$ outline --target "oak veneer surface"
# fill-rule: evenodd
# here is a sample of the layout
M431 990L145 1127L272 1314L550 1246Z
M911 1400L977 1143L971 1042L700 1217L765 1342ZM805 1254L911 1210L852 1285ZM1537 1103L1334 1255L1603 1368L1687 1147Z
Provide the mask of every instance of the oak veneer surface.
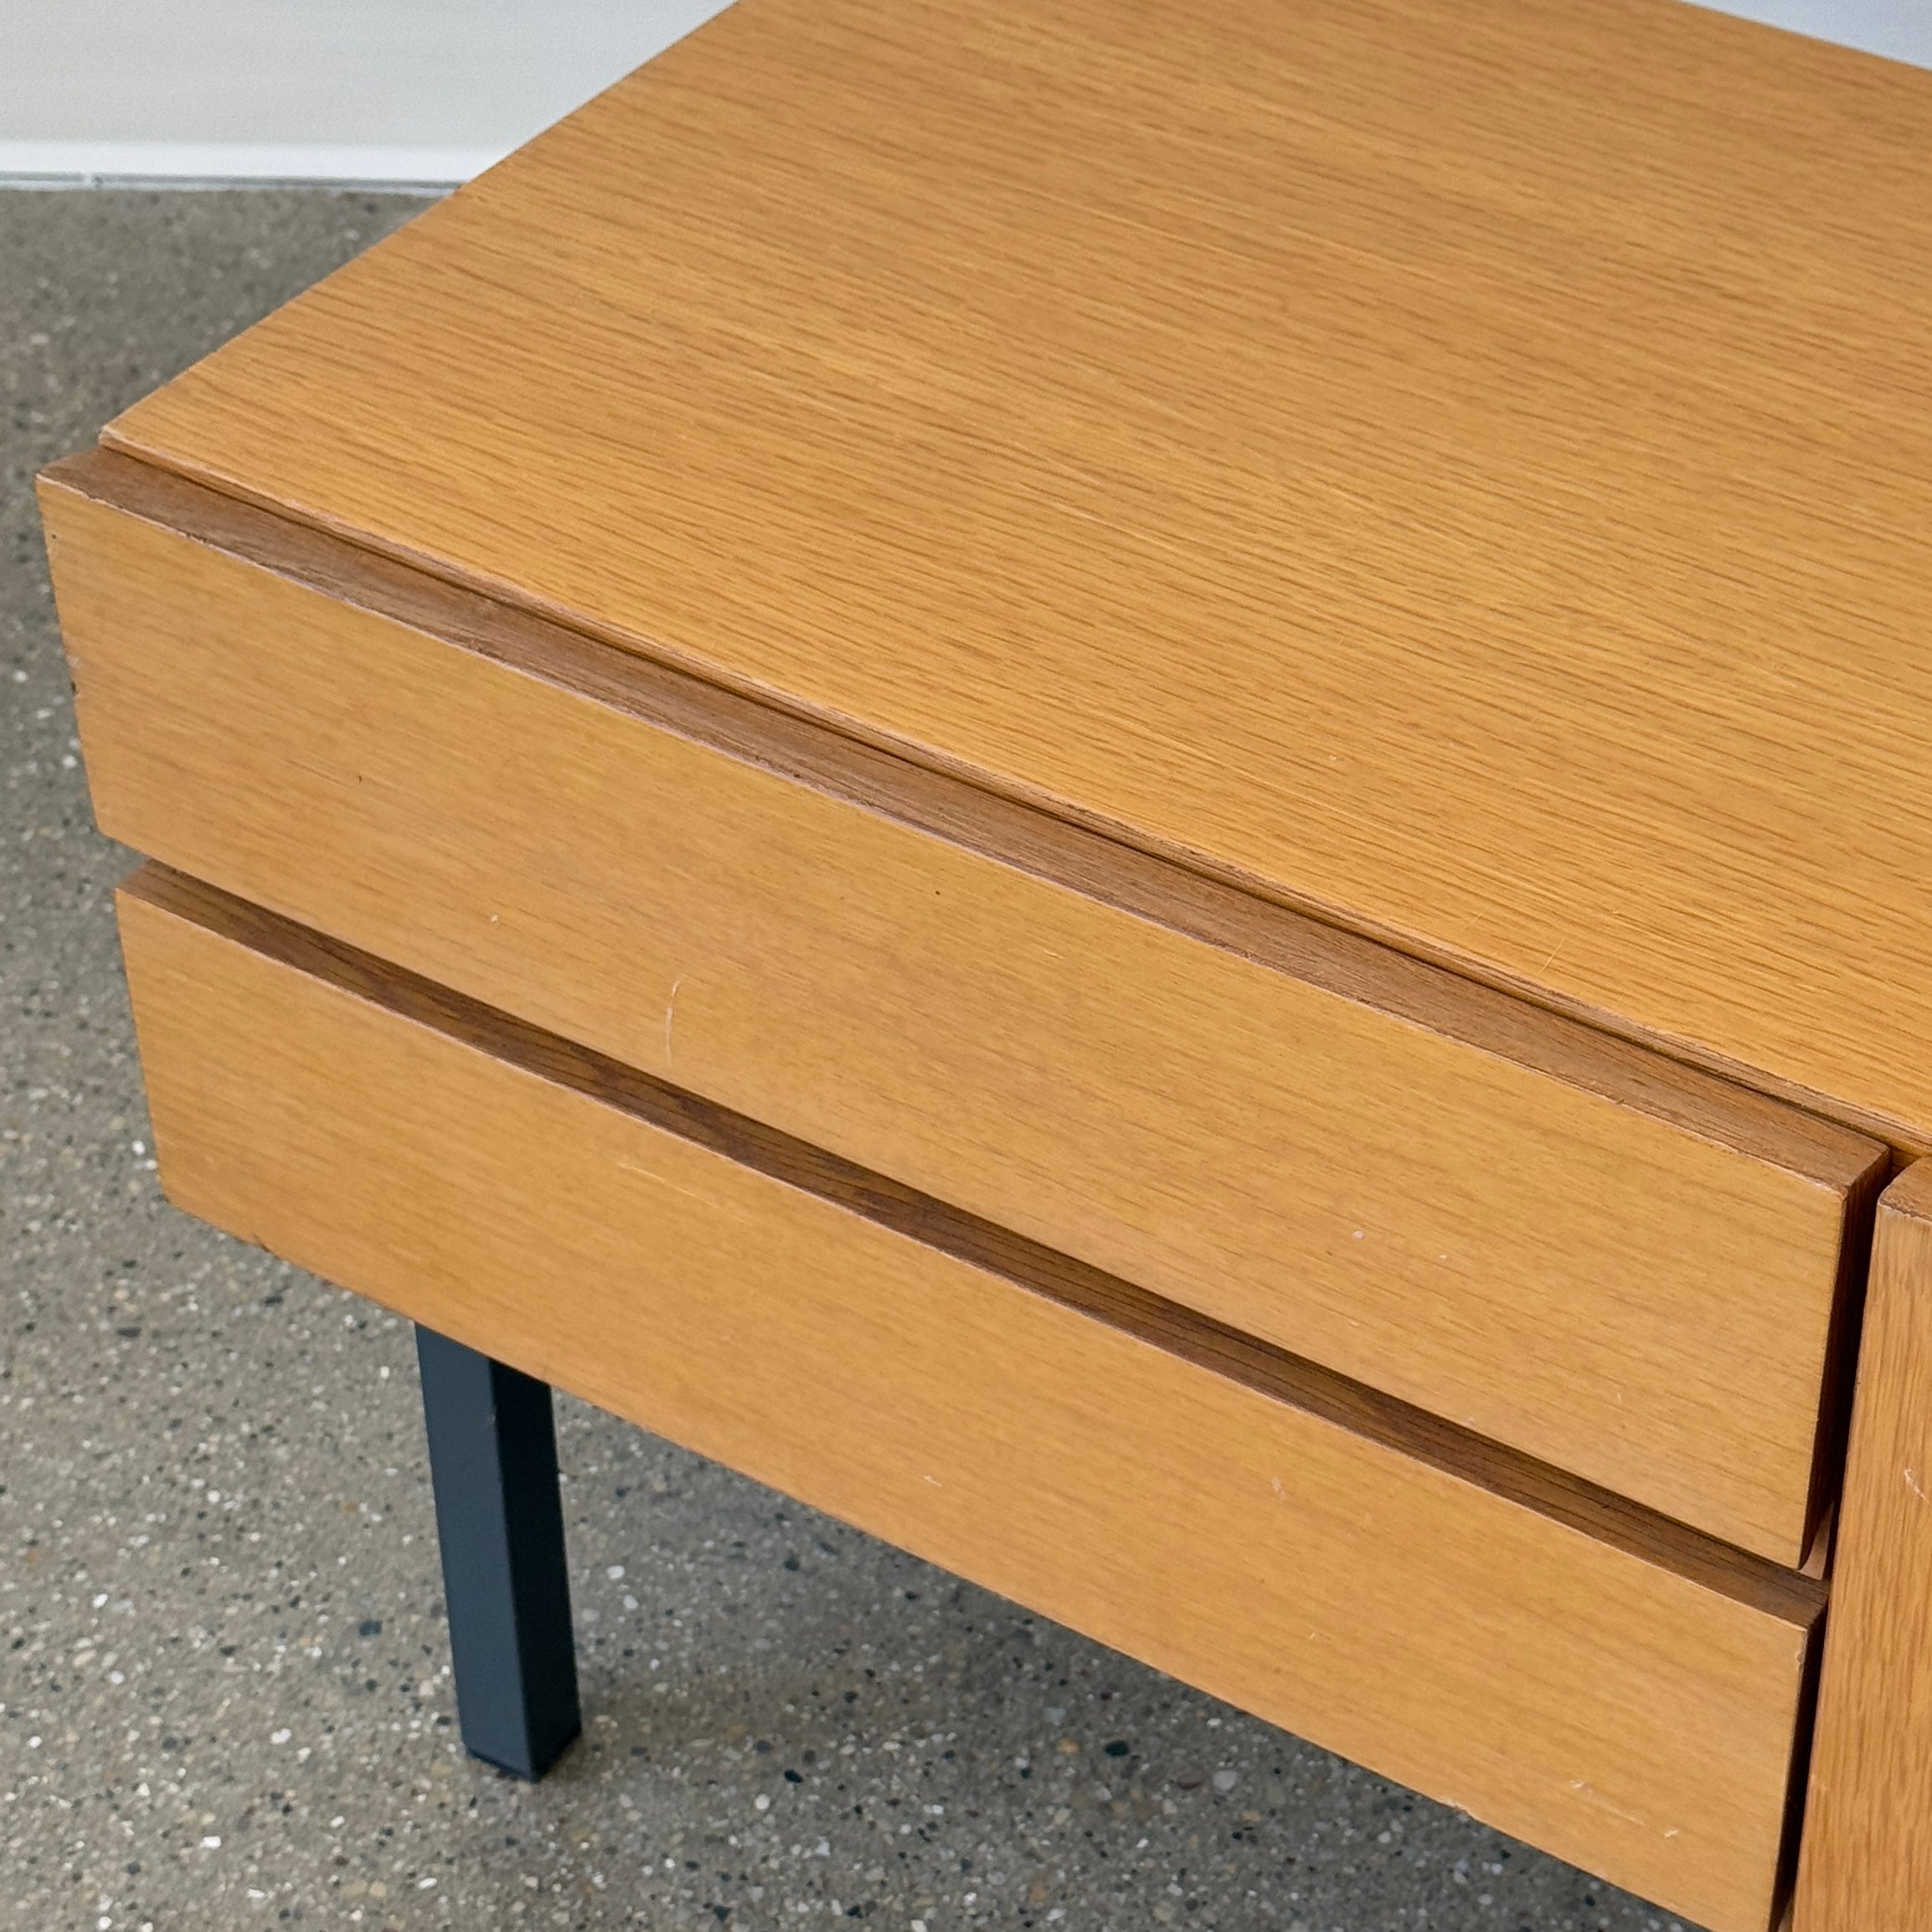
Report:
M743 1119L152 868L121 899L123 929L164 1186L181 1205L422 1321L1646 1893L1721 1932L1765 1932L1775 1900L1788 1774L1820 1586L1513 1459L1318 1372Z
M1876 1143L1497 993L819 731L121 458L95 453L46 479L46 519L96 814L110 834L182 868L1772 1558L1800 1563L1813 1517L1837 1305L1887 1157Z
M1925 1802L1932 1786L1932 1163L1918 1162L1891 1185L1880 1201L1867 1305L1802 1849L1795 1932L1922 1932L1932 1908L1932 1823Z
M1932 1135L1932 981L1922 969L1932 853L1932 75L1665 0L747 0L117 421L112 443L624 642L1552 1001L1917 1137Z

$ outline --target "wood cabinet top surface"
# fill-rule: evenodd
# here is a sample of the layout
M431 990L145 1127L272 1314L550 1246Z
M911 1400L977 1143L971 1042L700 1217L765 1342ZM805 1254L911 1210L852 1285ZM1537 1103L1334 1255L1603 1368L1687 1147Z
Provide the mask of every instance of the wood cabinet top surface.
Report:
M114 446L1425 954L1873 1123L1932 1129L1932 75L1661 0L747 0L120 420Z

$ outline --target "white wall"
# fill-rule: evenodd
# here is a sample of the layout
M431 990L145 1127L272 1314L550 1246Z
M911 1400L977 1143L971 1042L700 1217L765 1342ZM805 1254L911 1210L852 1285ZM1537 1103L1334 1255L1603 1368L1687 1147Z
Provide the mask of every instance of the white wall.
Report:
M466 178L722 8L726 0L0 0L0 177L322 179L445 183ZM1723 0L1723 9L1932 67L1932 0Z
M1932 67L1932 0L1704 0L1719 10L1925 67Z
M0 0L0 176L318 179L451 183L465 180L721 9L727 0Z

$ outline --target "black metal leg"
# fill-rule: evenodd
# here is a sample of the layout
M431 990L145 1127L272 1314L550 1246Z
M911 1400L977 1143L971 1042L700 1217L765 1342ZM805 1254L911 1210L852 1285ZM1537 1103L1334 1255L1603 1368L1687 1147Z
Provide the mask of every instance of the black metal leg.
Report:
M419 1325L416 1334L461 1735L470 1753L522 1779L539 1779L578 1734L580 1724L550 1389L548 1385Z

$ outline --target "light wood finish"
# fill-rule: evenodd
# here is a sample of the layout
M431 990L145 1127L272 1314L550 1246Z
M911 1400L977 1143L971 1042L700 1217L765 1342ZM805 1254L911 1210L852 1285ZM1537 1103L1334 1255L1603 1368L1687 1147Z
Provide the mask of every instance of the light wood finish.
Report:
M123 930L165 1188L177 1203L451 1334L1627 1885L1722 1932L1762 1932L1772 1918L1787 1775L1819 1586L1553 1476L982 1224L188 882L149 871L122 899Z
M1918 1162L1891 1185L1880 1201L1867 1301L1800 1874L1795 1932L1923 1932L1932 1914L1932 1162Z
M1783 1562L1805 1554L1840 1276L1854 1260L1886 1155L1876 1144L1328 928L373 559L125 460L95 454L49 477L46 516L96 811L109 833L167 862Z
M113 443L947 766L1589 1014L1860 1111L1922 1146L1932 1135L1932 999L1921 911L1932 863L1925 614L1932 606L1932 75L1664 0L748 0L118 421Z

